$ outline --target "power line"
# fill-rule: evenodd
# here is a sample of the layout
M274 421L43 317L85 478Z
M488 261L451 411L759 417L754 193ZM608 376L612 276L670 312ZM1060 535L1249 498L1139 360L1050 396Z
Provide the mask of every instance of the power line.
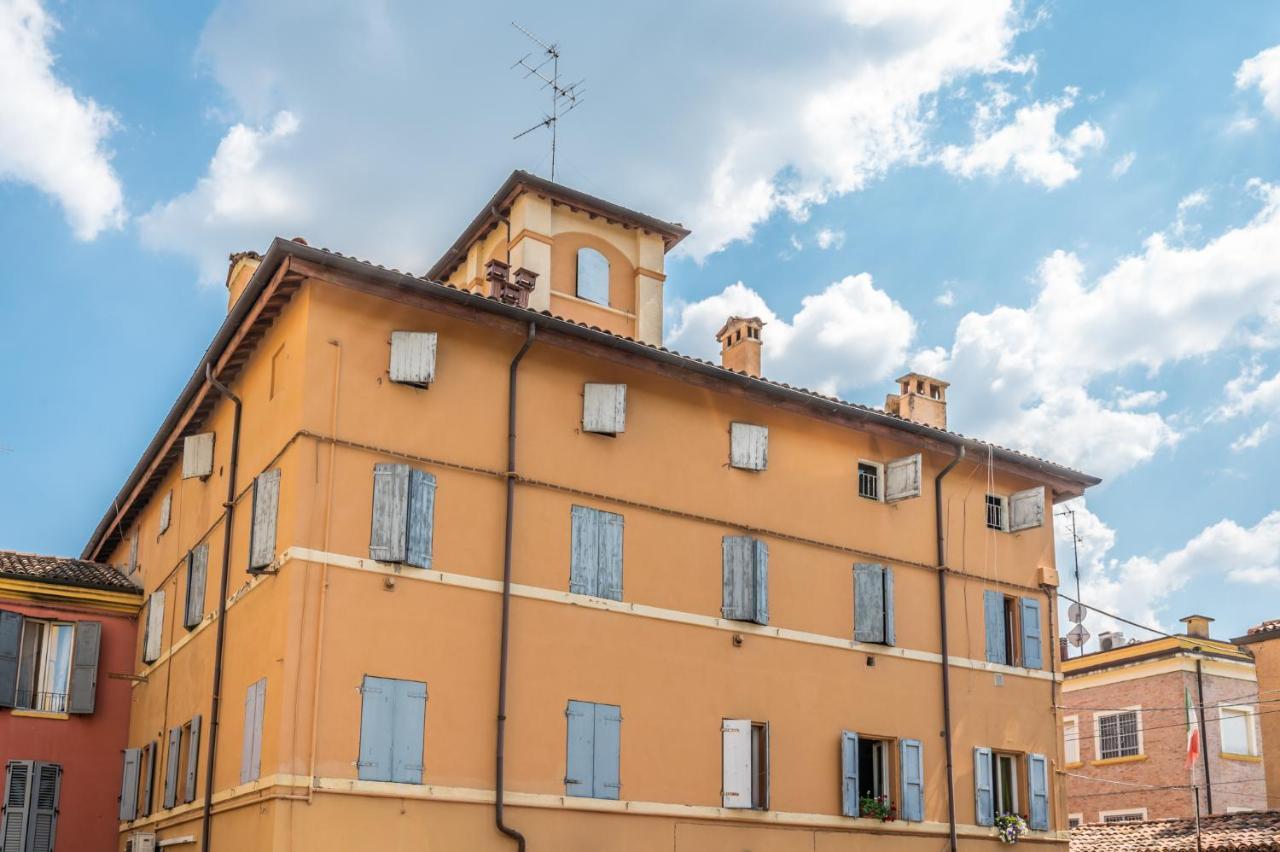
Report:
M1183 638L1158 629L1150 627L1103 610L1095 606L1083 604L1082 602L1068 596L1059 590L1058 596L1073 603L1077 603L1092 611L1134 627L1168 638Z
M1165 725L1143 726L1140 731L1144 734L1149 731L1180 727L1185 728L1188 724L1184 721ZM1088 734L1090 735L1079 735L1073 738L1068 738L1064 737L1064 742L1076 742L1099 739L1100 735ZM1258 711L1252 714L1255 717L1277 713L1280 713L1280 709ZM1216 721L1221 721L1221 715L1214 719L1209 719L1206 710L1206 715L1205 722Z
M1276 703L1280 703L1280 698L1272 699L1258 699L1248 700L1250 696L1268 694L1280 692L1280 689L1259 692L1216 700L1205 704L1205 709L1219 709L1237 706L1245 706ZM1175 706L1133 707L1107 707L1058 705L1058 709L1068 712L1079 711L1151 712L1185 710L1185 703Z

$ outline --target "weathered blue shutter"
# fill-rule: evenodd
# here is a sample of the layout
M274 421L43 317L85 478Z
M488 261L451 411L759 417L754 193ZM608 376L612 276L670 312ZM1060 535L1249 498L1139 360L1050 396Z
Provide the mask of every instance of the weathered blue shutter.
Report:
M883 565L883 585L884 609L882 614L884 625L884 644L891 646L896 644L896 636L894 618L894 578L892 568Z
M250 571L268 567L274 562L277 536L277 523L281 472L278 468L258 475L254 481L249 567Z
M259 779L261 770L261 751L265 705L266 678L262 678L249 686L246 695L244 740L242 746L241 784Z
M27 837L30 799L30 790L33 778L35 763L29 760L10 760L6 766L6 778L3 821L0 825L0 849L6 850L13 849L22 852Z
M153 789L155 774L156 754L158 750L158 741L152 741L143 747L141 761L141 786L139 798L139 816L143 817L151 815L153 804Z
M599 546L597 588L596 594L601 597L621 601L623 597L623 538L624 520L622 515L608 512L598 512Z
M984 592L984 618L986 638L986 658L988 662L1004 664L1008 663L1007 650L1005 646L1004 613L1004 606L1003 595L997 591L988 590Z
M600 553L600 526L598 513L586 507L573 506L571 510L571 569L569 589L571 593L590 595L597 595L598 562Z
M361 686L362 704L358 764L358 776L359 780L388 781L392 780L392 742L395 720L394 712L396 687L395 682L389 679L365 675Z
M900 769L902 780L902 792L900 814L901 818L908 821L923 821L924 786L922 744L918 739L902 739L900 743Z
M184 625L188 630L199 626L204 617L204 602L207 574L208 544L201 544L189 552L187 560L187 582L184 618Z
M409 498L409 466L401 464L377 463L374 469L373 503L370 545L370 559L387 562L402 562L406 559L407 539L407 518Z
M186 769L183 802L191 802L195 800L197 791L197 778L200 750L200 741L202 717L198 714L190 721L188 745L188 759Z
M421 784L423 777L424 732L427 697L427 684L420 682L394 679L394 698L391 752L391 781L400 783Z
M165 777L163 795L163 808L167 809L175 807L177 801L177 793L179 762L182 730L180 725L169 730L165 769Z
M992 753L990 748L982 747L974 747L974 767L976 823L981 826L994 826L993 772Z
M880 565L863 563L854 565L855 589L854 601L855 619L855 640L860 642L875 643L885 643L885 596L884 567Z
M592 797L602 799L620 799L620 725L622 718L619 706L605 704L594 704L594 728Z
M19 655L23 622L22 614L9 611L0 610L0 707L14 707L16 695Z
M1023 665L1028 668L1043 669L1043 651L1040 602L1032 598L1021 598L1021 614Z
M723 618L749 621L755 618L755 578L754 573L755 553L754 540L748 536L725 536L722 541L723 555L723 589L722 610Z
M59 809L61 765L47 762L35 762L34 769L29 821L30 825L26 849L30 852L53 852L56 835L56 826ZM9 845L5 842L2 849L9 850Z
M589 702L570 700L566 708L567 726L567 753L565 783L566 796L591 797L594 787L594 754L595 720L594 705Z
M755 540L753 544L754 556L753 575L752 579L754 604L753 620L758 624L767 625L769 621L768 596L768 551L767 544L760 540Z
M67 711L73 714L88 714L94 712L98 668L101 628L101 623L94 621L82 621L75 624L73 639L73 652L68 694Z
M137 815L137 797L139 782L141 758L141 750L137 748L127 748L124 752L119 813L119 819L126 822L134 820Z
M1048 830L1049 825L1048 812L1048 765L1045 755L1032 753L1027 756L1028 785L1030 794L1030 804L1028 826L1034 830Z
M426 569L431 567L433 544L434 511L436 492L436 479L434 475L415 469L410 469L407 516L408 531L405 563Z
M858 734L848 731L843 731L841 737L842 797L842 815L849 817L856 817L860 815L860 798L858 768Z

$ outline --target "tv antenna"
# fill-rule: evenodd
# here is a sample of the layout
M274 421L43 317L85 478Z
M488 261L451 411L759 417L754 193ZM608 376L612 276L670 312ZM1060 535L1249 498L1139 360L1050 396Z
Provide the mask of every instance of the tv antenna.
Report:
M514 141L540 128L548 128L551 132L551 180L555 179L556 165L557 129L559 120L583 102L585 90L581 88L586 78L570 85L562 85L558 69L560 50L557 44L545 42L527 29L513 21L511 25L541 48L527 54L510 67L523 67L526 71L524 78L536 77L543 82L542 89L551 88L551 110L542 120L514 136ZM545 70L550 64L550 74Z

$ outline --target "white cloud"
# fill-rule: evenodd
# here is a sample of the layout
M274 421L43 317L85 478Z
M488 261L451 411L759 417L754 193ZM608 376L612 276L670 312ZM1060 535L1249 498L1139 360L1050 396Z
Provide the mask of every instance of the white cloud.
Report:
M1188 223L1188 214L1192 211L1208 204L1209 198L1208 193L1203 190L1197 190L1185 196L1178 202L1175 221L1172 227L1172 232L1175 237L1181 240L1193 233L1199 231L1199 225Z
M32 185L57 200L77 239L92 240L103 230L121 228L126 218L121 184L110 163L106 140L117 123L113 114L75 92L54 74L55 58L49 46L57 26L37 0L0 0L0 116L0 180L13 180Z
M1247 450L1257 448L1269 436L1271 424L1268 422L1262 424L1246 434L1239 437L1230 445L1230 449L1234 452L1242 452Z
M1275 116L1280 117L1280 44L1267 49L1244 61L1237 70L1235 77L1236 89L1257 88L1261 94L1265 108Z
M997 175L1011 168L1025 182L1038 184L1054 190L1079 176L1078 164L1085 154L1103 146L1106 134L1096 125L1088 121L1078 124L1064 135L1058 132L1057 123L1060 113L1073 108L1078 92L1069 87L1060 99L1032 104L1016 110L1011 122L1000 124L1010 97L1002 90L998 90L993 101L979 110L974 129L975 140L969 147L947 146L938 155L938 161L950 172L969 178L979 175Z
M1129 171L1136 159L1136 152L1130 151L1115 160L1112 166L1111 175L1114 178L1118 178L1124 175Z
M815 237L816 245L822 250L837 249L843 247L846 237L844 230L826 228L822 228L817 233Z
M696 303L673 306L670 311L670 329L665 341L672 349L710 360L719 360L713 335L730 315L759 316L767 323L762 331L762 373L767 377L834 395L843 390L886 379L904 363L917 326L908 312L884 292L874 287L869 274L847 276L815 295L804 297L799 311L789 320L778 317L760 294L740 281Z
M1117 389L1115 404L1117 408L1126 411L1154 407L1165 401L1167 393L1163 391L1152 390L1138 391L1130 391L1122 387Z
M934 299L935 304L942 307L951 307L955 305L956 301L956 295L953 289L947 288Z
M1244 368L1240 374L1228 382L1225 389L1225 400L1213 414L1210 420L1223 421L1259 412L1280 413L1280 372L1264 380L1262 364L1256 361Z

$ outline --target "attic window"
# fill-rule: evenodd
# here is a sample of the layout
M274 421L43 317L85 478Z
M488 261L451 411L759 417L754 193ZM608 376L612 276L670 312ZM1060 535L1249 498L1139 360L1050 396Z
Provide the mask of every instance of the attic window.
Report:
M609 305L609 263L602 253L592 248L584 247L577 251L577 272L576 295L582 299L604 305Z

